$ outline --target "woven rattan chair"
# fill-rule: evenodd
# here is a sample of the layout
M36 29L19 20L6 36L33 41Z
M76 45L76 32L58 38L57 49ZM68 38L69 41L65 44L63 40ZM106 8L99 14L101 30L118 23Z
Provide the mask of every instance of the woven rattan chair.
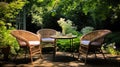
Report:
M29 52L32 65L33 63L33 58L32 57L39 53L41 58L42 58L42 55L40 41L41 37L31 32L23 30L13 30L12 32L11 30L11 35L13 35L16 39L18 42L20 46L20 50L22 48L24 48L26 52L25 51L25 56L26 58L26 53L28 50ZM18 54L18 52L21 50L17 51L17 56L16 54L15 61Z
M41 29L37 31L38 36L40 33L41 37L41 41L43 46L44 47L49 44L53 45L51 46L55 46L54 43L55 43L55 39L54 39L49 36L55 35L57 31L53 29L47 29L43 28L45 29ZM49 47L49 46L48 45L48 47Z
M109 30L96 30L94 31L93 31L87 34L83 35L80 39L80 45L79 49L78 60L80 57L81 52L83 55L84 53L86 57L85 58L85 65L86 63L86 59L87 61L88 54L93 53L95 54L95 58L96 57L96 53L101 53L103 56L105 60L105 56L101 48L104 41L104 37L108 34L112 32Z

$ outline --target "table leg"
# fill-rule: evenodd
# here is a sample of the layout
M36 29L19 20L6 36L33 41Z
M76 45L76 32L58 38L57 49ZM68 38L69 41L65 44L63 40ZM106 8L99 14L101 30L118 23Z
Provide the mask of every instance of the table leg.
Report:
M70 45L71 43L70 47L71 51L71 54L74 58L74 54L73 51L74 53L73 48L73 39L70 39Z

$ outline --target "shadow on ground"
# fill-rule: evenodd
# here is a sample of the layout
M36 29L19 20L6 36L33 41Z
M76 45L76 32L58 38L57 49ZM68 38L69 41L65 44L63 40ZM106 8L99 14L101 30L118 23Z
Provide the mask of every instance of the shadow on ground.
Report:
M93 56L88 58L87 60L87 64L85 66L84 61L84 57L80 60L78 62L77 57L78 54L76 52L75 57L72 57L70 53L64 52L57 52L57 54L55 58L56 59L53 59L53 55L52 53L48 54L50 53L44 53L43 55L44 59L40 59L39 56L34 57L34 62L33 66L30 62L30 58L29 57L25 59L24 57L18 57L14 62L13 59L14 57L13 56L8 60L2 60L4 59L0 58L0 67L9 67L7 66L16 67L120 67L120 60L116 59L119 58L114 56L108 55L107 54L107 59L105 59L107 60L103 59L102 55L98 55L98 57L96 60Z

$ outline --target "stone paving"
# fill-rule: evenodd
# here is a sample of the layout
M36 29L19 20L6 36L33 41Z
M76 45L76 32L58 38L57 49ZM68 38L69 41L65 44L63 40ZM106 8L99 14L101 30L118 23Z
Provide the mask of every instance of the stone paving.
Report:
M57 54L55 60L53 60L53 54L50 54L46 53L48 54L43 54L43 58L45 59L38 59L38 56L34 57L35 61L34 59L34 64L32 64L34 65L30 64L30 60L29 58L25 61L24 57L20 57L20 58L18 57L16 61L12 61L13 59L8 60L6 61L2 61L4 60L0 59L0 67L120 67L120 56L113 56L109 54L105 54L107 58L106 60L104 59L103 58L101 54L97 54L97 59L94 58L94 55L90 55L87 61L87 62L86 66L83 61L85 60L83 59L78 61L77 59L77 55L79 54L75 53L74 56L73 58L70 53L64 52L57 52ZM82 57L84 58L84 54Z

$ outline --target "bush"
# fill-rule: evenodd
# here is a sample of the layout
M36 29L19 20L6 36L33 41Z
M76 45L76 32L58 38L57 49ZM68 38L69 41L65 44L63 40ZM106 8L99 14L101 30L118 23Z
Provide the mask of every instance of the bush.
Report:
M71 33L73 34L77 34L78 32L77 33L76 28L77 27L73 26L73 22L70 20L66 20L63 18L61 18L57 21L59 25L62 29L62 33L63 35Z
M111 44L107 45L106 51L111 54L114 55L119 55L120 53L117 49L116 51L116 48L115 43L109 43Z
M11 53L15 54L13 53L17 53L14 51L19 49L19 46L15 38L11 36L13 35L10 34L11 30L15 29L13 28L11 28L7 29L4 22L2 21L0 21L0 48L4 48L5 47L10 46L11 52Z
M120 54L120 44L119 46L120 42L120 37L119 36L120 32L112 32L112 33L106 36L105 39L105 43L104 47L107 51L108 52L114 55L119 54Z
M81 29L82 34L86 34L94 30L94 28L89 26L87 26Z
M65 51L70 52L71 50L70 49L71 45L70 44L70 40L66 40L60 39L62 40L58 40L57 45L60 51ZM77 52L78 52L79 47L80 43L80 40L79 40L82 35L83 34L78 33L77 38L73 39L73 44L72 51Z

